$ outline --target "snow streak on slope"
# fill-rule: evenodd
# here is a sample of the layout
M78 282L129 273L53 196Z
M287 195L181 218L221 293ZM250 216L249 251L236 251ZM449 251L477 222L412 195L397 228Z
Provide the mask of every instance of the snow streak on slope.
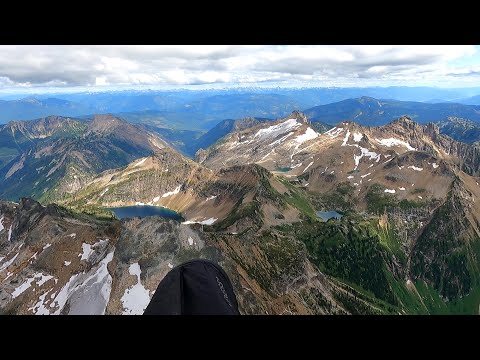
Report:
M379 139L375 138L376 141L380 144L387 147L398 146L403 146L407 148L408 150L412 151L416 151L416 149L412 147L409 143L406 142L395 138Z
M129 288L125 290L125 292L121 299L122 304L124 309L123 315L141 315L149 304L150 300L149 290L144 287L141 283L140 274L141 276L141 271L140 267L138 263L130 264L129 271L130 275L135 275L137 278L137 283Z

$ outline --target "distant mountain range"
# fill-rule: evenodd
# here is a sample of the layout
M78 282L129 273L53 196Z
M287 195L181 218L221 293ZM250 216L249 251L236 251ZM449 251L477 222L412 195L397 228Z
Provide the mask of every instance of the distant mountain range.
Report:
M51 115L76 117L101 113L112 113L135 123L147 123L159 127L180 130L207 131L224 119L238 119L247 117L270 118L274 119L286 116L295 109L302 110L364 96L379 99L391 99L395 101L413 101L431 103L433 98L438 103L453 103L476 104L480 88L452 89L440 89L424 87L375 87L371 88L252 88L196 91L182 89L173 91L111 91L107 92L39 95L35 95L22 99L11 100L11 96L5 98L10 100L0 100L0 123L15 120L26 120L44 117ZM450 113L446 116L453 116L470 118L458 113ZM429 108L424 108L422 112L430 112ZM418 104L413 109L418 110Z
M66 116L74 116L87 114L95 112L93 108L83 104L66 100L55 98L38 99L36 98L25 98L25 99L6 101L0 100L0 123L5 123L14 120L29 120L53 115Z
M305 110L305 114L313 121L321 121L333 125L343 121L354 121L359 124L367 126L378 126L383 125L401 116L407 115L416 121L423 124L434 121L438 121L450 117L456 117L463 118L475 121L480 121L480 106L466 105L451 103L444 103L434 104L415 102L408 102L392 100L381 100L365 96L357 99L349 99L335 103L315 107Z

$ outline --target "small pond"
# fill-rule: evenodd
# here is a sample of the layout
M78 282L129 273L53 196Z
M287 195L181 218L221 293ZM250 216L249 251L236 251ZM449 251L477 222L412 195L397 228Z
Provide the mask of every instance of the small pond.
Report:
M339 220L344 216L336 211L326 211L328 212L317 211L317 216L321 218L325 221L326 221L332 218Z

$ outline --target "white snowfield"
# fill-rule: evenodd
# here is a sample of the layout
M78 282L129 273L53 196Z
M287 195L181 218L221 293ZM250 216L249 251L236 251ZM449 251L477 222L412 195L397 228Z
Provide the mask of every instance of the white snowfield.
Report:
M387 193L394 193L397 192L393 189L385 189L384 192Z
M201 221L186 221L181 223L186 225L189 224L194 224L196 223L204 225L211 225L217 220L219 219L215 218L211 218Z
M82 243L82 253L77 256L81 257L80 261L81 260L88 260L92 253L94 253L94 250L92 249L92 245L86 243Z
M45 294L39 297L39 301L30 310L34 311L36 315L50 314L57 315L61 314L68 300L69 304L69 309L68 314L102 315L104 314L110 297L112 280L107 268L109 262L113 259L114 251L112 250L104 259L87 273L84 272L72 275L70 279L58 293L50 295L53 300L49 305L45 304Z
M47 281L53 278L53 276L49 275L45 275L42 273L37 273L32 276L32 277L27 279L11 293L13 299L17 297L27 290L27 289L31 287L32 282L36 282L37 286L41 286Z
M414 148L408 143L399 139L394 138L380 139L375 138L376 141L380 144L387 147L398 146L402 146L406 147L409 151L416 151L416 149Z
M144 287L141 283L140 274L141 276L141 269L138 263L132 263L129 268L129 274L137 276L137 283L125 290L125 292L121 299L122 304L124 309L122 315L141 315L144 311L148 305L150 301L150 291Z
M369 157L371 161L372 160L376 160L378 162L380 159L381 154L378 154L365 148L361 147L359 147L361 150L361 154L359 155L354 155L355 166L354 170L356 170L358 168L360 161L363 157Z
M290 132L286 135L275 141L270 144L269 145L269 146L273 146L281 144L283 142L289 137L293 134L294 134L293 130L292 132Z
M165 193L162 195L162 198L168 197L179 193L182 185L180 185L172 191Z
M350 132L348 129L347 132L345 136L341 145L342 146L347 146L347 142L349 138L350 134Z
M312 140L318 137L319 135L316 131L309 127L308 127L305 132L304 134L298 136L294 139L295 141L296 142L301 144L308 141Z
M0 267L0 271L2 271L9 267L15 260L18 256L18 253L14 255L11 259L7 261L1 266ZM3 261L3 258L2 259Z
M341 128L337 128L335 127L325 132L324 134L329 136L331 138L335 138L339 136L343 131L345 129Z
M353 140L356 142L360 142L363 137L363 134L359 133L354 133L353 136Z
M412 165L407 167L410 169L412 169L416 171L423 171L423 168L416 167Z
M313 161L309 163L305 168L302 173L305 173L310 166L314 164L314 161Z
M289 119L285 121L278 124L267 127L268 128L261 129L254 135L254 139L258 138L261 140L268 138L274 138L280 134L288 132L301 126L302 124L298 123L296 119Z

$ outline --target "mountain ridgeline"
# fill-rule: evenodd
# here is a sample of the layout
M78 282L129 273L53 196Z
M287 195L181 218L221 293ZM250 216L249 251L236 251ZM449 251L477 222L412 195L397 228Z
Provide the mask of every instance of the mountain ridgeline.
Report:
M356 99L349 99L334 103L319 106L308 109L303 112L313 121L321 121L333 125L343 121L353 121L361 125L370 126L377 126L384 125L402 116L407 115L412 119L422 124L433 122L451 117L457 117L472 120L476 122L480 122L480 106L472 105L466 105L455 103L440 103L434 104L408 101L386 100L382 100L364 96Z
M220 264L231 278L242 314L479 314L480 304L480 187L480 154L475 141L475 108L468 113L439 113L440 118L424 118L418 122L411 116L390 117L402 112L388 101L362 98L351 102L362 114L345 106L333 117L297 112L276 119L250 118L223 121L191 142L173 141L147 125L131 124L112 115L95 116L92 120L52 117L28 122L10 122L0 130L6 146L0 176L3 200L0 204L0 312L8 314L141 314L160 281L172 267L192 258L208 258ZM108 209L116 206L163 206L179 213L183 221L154 217L117 219ZM316 212L338 211L342 217L323 220ZM449 132L466 141L461 142L444 134ZM195 152L195 160L187 157Z
M148 155L158 149L168 146L162 139L120 119L109 115L99 115L88 121L67 118L51 117L28 122L12 122L4 126L0 131L5 142L3 149L4 155L11 154L12 159L0 169L0 179L2 179L2 187L0 191L0 198L15 200L27 196L46 201L70 194L82 188L86 181L103 171L113 168L126 165L139 157Z

